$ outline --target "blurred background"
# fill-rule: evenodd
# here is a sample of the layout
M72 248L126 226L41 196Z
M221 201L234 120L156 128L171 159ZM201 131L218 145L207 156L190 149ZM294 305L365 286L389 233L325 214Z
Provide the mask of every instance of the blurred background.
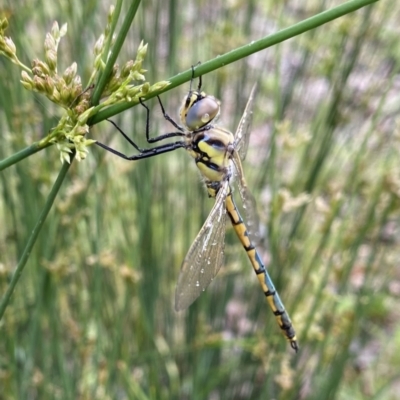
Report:
M222 100L221 124L234 132L254 81L259 80L249 150L243 169L257 202L263 235L258 248L296 328L300 349L296 355L280 333L246 255L231 228L227 227L225 264L212 284L186 312L174 312L174 292L182 260L212 207L192 159L182 150L131 164L93 145L85 162L75 162L38 239L0 326L0 399L397 399L400 388L400 330L398 305L400 294L400 231L399 121L400 3L380 2L202 77L204 90ZM154 0L141 3L119 63L134 59L141 39L150 44L144 66L150 83L167 79L199 62L208 60L344 2L336 0L240 1L204 0L195 2ZM4 1L0 7L0 14L10 19L7 35L13 37L19 58L28 66L33 58L43 59L43 42L54 21L68 24L68 34L60 41L59 72L76 60L83 83L89 79L93 63L92 48L106 25L109 1ZM50 147L0 173L0 294L4 292L61 166L57 149ZM6 158L47 134L61 115L58 109L43 97L24 90L20 82L20 69L0 57L0 159ZM145 110L137 106L113 119L142 147L148 147L145 138ZM107 121L92 127L89 136L130 155L135 153ZM188 84L161 95L166 111L177 120L180 101L190 88ZM151 136L170 131L154 98L147 103L151 109Z

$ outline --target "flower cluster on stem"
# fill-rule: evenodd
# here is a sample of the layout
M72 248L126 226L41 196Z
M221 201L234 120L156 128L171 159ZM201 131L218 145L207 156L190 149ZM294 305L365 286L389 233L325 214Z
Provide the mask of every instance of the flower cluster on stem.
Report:
M38 145L44 147L50 143L55 144L60 152L60 158L62 162L70 162L70 156L74 151L76 160L84 160L88 152L87 147L95 142L95 140L85 138L89 131L88 120L102 109L116 103L127 102L139 103L139 98L149 93L160 90L167 86L170 82L162 81L152 85L144 79L146 71L142 66L147 52L147 44L140 43L135 60L128 60L121 68L118 64L114 65L101 96L100 103L95 106L91 106L91 97L95 83L103 72L110 53L110 47L113 43L112 31L111 26L114 9L111 6L108 17L108 21L104 32L94 45L94 61L92 73L87 85L83 88L81 78L78 74L78 66L75 61L62 73L58 73L58 51L60 42L67 32L67 24L63 24L60 28L57 22L54 23L50 32L46 34L44 45L44 60L34 59L30 68L23 64L17 57L17 49L11 38L5 36L5 31L9 25L7 19L0 20L0 53L22 69L21 76L21 84L28 90L40 93L65 110L64 114L58 123Z

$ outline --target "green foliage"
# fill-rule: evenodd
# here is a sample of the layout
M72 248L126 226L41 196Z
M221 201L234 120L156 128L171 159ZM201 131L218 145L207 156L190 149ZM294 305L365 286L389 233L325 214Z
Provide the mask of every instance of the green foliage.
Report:
M62 1L41 6L14 1L0 8L0 20L7 15L8 27L1 23L0 32L14 40L16 54L7 39L4 44L0 61L0 165L4 168L0 175L0 292L5 312L0 322L0 399L266 399L388 399L397 397L400 333L398 306L400 287L398 234L400 211L398 93L396 82L399 71L399 4L379 2L300 35L222 68L218 63L224 54L343 3L336 1L203 1L195 2L143 2L117 3L114 15L97 2ZM131 164L89 144L93 138L131 155L135 152L108 123L101 123L77 134L85 141L86 160L61 166L58 149L45 138L67 117L56 143L75 143L70 133L78 123L87 126L107 110L105 103L120 90L116 100L128 108L137 103L141 92L127 80L134 63L128 62L144 40L148 53L135 68L145 79L148 98L190 79L189 71L181 78L167 79L202 60L201 68L216 71L203 76L203 90L221 99L222 125L234 131L253 83L259 81L250 147L243 169L257 201L264 234L259 247L297 332L300 350L296 356L282 337L260 291L252 269L235 235L228 228L225 266L204 294L184 313L174 312L174 289L183 258L212 206L192 161L182 150ZM21 68L29 75L31 60L43 54L43 39L55 20L69 28L57 47L57 68L81 76L82 86L94 81L99 104L89 91L81 110L31 91L21 86ZM137 107L124 113L117 122L141 147L145 147L145 109ZM168 113L175 118L179 102L190 86L186 85L161 96ZM150 99L152 137L172 129L162 118L157 102ZM114 81L103 77L107 67L107 49L117 45L118 70L110 63ZM105 35L102 51L91 53L102 31ZM355 0L344 5L359 8L372 2ZM136 15L129 31L123 29Z

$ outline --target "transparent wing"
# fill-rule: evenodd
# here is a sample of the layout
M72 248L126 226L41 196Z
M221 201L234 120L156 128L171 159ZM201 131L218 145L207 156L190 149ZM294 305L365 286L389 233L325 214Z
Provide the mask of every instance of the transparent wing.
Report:
M247 229L251 240L254 244L258 243L260 239L259 224L259 219L257 211L256 201L254 197L248 187L244 175L243 171L240 157L236 151L234 151L232 156L232 160L235 167L236 176L236 180L238 187L243 206L244 215L245 215Z
M232 158L236 171L236 180L241 198L249 235L251 240L255 243L259 242L260 235L259 232L259 220L257 212L256 202L254 197L248 188L243 172L241 161L245 159L248 147L250 133L250 129L252 121L254 100L257 88L257 84L254 84L249 96L246 106L235 134L234 151Z
M244 160L247 152L249 140L249 134L250 128L252 121L254 100L257 87L255 83L252 89L244 111L235 134L235 139L234 146L235 150L239 153L241 159Z
M217 194L214 206L199 233L190 248L183 262L178 280L175 296L175 309L178 311L183 310L190 306L208 286L217 274L224 262L224 248L226 224L226 213L225 200L229 190L229 184L227 180L222 186Z

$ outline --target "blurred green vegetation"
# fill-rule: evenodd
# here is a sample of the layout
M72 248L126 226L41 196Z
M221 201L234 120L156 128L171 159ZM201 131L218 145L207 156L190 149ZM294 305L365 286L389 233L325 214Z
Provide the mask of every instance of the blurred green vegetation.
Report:
M260 81L249 151L244 167L247 180L257 200L264 235L259 247L297 331L300 349L296 356L279 332L246 256L234 233L228 228L225 266L204 294L184 314L173 311L174 289L183 258L212 206L193 163L183 150L134 163L126 162L94 146L85 162L74 162L37 242L0 325L0 399L397 399L400 382L400 331L398 303L400 295L400 244L399 111L400 3L380 2L202 77L204 90L222 100L222 124L234 131L255 79ZM142 39L150 44L144 65L149 82L164 80L200 61L210 59L343 2L339 1L201 1L195 2L160 1L142 2L119 61L131 59ZM93 44L104 29L109 4L96 1L33 2L17 0L0 6L11 23L7 34L14 39L20 58L26 63L42 56L44 36L54 21L68 24L68 33L60 45L60 70L77 61L79 74L87 80L91 72ZM60 168L59 153L53 146L1 172L0 176L0 295L4 292ZM42 138L56 122L59 111L49 101L22 88L19 69L0 57L0 160ZM142 146L146 147L144 109L137 107L113 119ZM135 153L105 121L91 129L90 136L129 154ZM168 113L175 117L187 85L161 96ZM153 98L151 128L153 137L170 129Z

